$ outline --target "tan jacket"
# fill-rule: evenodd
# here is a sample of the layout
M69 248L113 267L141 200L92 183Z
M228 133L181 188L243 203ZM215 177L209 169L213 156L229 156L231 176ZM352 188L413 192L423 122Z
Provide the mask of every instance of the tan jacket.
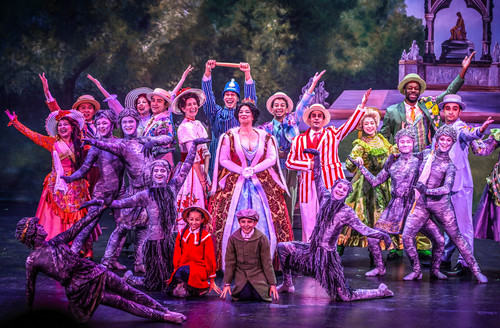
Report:
M224 284L230 284L234 278L235 283L232 293L233 300L238 300L238 294L249 281L264 301L272 301L269 293L270 289L270 285L276 285L276 279L271 258L269 240L260 230L256 229L251 237L248 241L243 240L240 228L229 237L225 257L225 271L223 280Z

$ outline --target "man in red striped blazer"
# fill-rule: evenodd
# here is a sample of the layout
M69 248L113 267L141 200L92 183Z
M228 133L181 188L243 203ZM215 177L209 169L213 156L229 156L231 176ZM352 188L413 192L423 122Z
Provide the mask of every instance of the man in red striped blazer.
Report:
M330 121L330 113L322 104L315 104L304 111L303 120L310 128L293 139L290 151L285 165L288 169L299 171L299 202L301 214L302 230L302 242L308 242L316 222L316 215L319 209L319 203L317 198L313 172L313 155L302 152L308 148L312 148L317 149L320 153L323 179L327 188L331 188L334 181L339 178L345 178L340 160L338 156L338 150L340 141L356 128L365 111L365 106L371 89L364 94L362 102L348 120L337 128L333 126L326 127Z

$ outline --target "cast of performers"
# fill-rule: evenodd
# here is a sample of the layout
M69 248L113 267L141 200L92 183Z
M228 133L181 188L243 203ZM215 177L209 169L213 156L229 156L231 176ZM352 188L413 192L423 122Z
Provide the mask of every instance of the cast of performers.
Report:
M332 300L351 301L365 299L381 298L394 295L383 282L377 289L354 289L350 287L344 275L339 254L337 252L337 240L342 228L346 225L364 235L384 241L387 247L391 244L391 239L386 233L371 228L362 223L352 208L345 204L345 199L352 190L350 182L343 178L335 180L330 191L325 186L321 173L320 152L315 149L306 149L305 152L314 156L314 170L318 199L320 206L316 223L310 239L310 243L297 241L278 243L278 250L279 258L283 274L283 283L278 287L278 291L293 293L295 289L292 279L292 270L300 272L307 276L315 278L328 293Z
M216 268L215 255L213 241L209 232L210 228L211 217L208 211L201 207L195 205L185 209L182 213L182 219L188 224L177 235L173 260L174 271L168 283L170 292L177 297L202 296L213 291L220 295L221 291L215 282L216 274Z
M206 144L199 144L196 154L196 158L191 170L188 175L177 196L177 210L178 214L177 223L177 232L182 231L186 224L182 217L183 210L194 205L205 208L210 187L208 171L210 157L211 157ZM205 102L206 97L203 91L199 89L184 88L173 102L172 109L175 114L185 116L177 131L177 135L181 154L181 158L178 165L182 165L192 144L193 140L200 138L207 138L208 134L202 123L195 119L199 109Z
M27 280L26 297L29 309L32 311L35 297L35 286L38 273L42 273L57 281L65 288L69 310L75 318L82 322L90 320L96 310L101 304L127 312L137 316L158 321L180 323L187 319L183 314L170 311L148 295L128 285L121 277L90 260L78 256L69 249L68 244L89 224L96 219L90 216L86 216L68 229L48 239L48 234L37 217L26 217L20 220L16 227L15 236L19 241L32 250L26 260L26 274Z
M313 156L302 151L308 148L312 148L317 149L320 153L321 165L322 167L321 174L327 188L331 188L335 180L345 177L338 154L338 149L340 141L346 137L351 131L355 129L363 115L365 110L365 106L370 93L371 88L364 95L362 102L348 120L337 128L333 126L326 127L330 121L330 112L320 104L315 104L305 110L303 117L303 121L311 127L306 131L293 139L291 147L286 163L286 167L291 170L296 170L300 172L299 193L299 200L302 228L302 241L307 242L309 239L316 223L316 215L319 210L319 204L316 193L315 182L316 178L313 173Z
M378 109L372 107L368 107L357 128L362 136L353 142L353 148L349 156L353 159L353 162L347 159L346 164L347 170L355 174L351 180L353 191L346 199L346 204L353 208L360 220L369 227L373 227L378 220L391 199L391 190L390 181L385 181L373 188L361 172L357 169L356 165L364 165L373 175L377 175L383 169L388 156L395 151L395 147L388 142L378 131L380 120L380 114ZM366 237L346 227L340 236L338 243L343 251L343 246L368 247L368 242Z
M239 104L234 112L240 126L229 130L221 136L217 150L214 171L209 210L212 216L218 269L224 268L224 260L229 238L239 227L235 215L239 210L250 208L258 212L260 219L256 227L270 240L271 256L274 260L277 242L293 240L293 233L284 197L287 189L277 161L278 153L276 139L263 130L253 128L259 114L258 108L252 102L244 102Z
M87 211L78 209L85 201L89 200L88 182L84 180L79 180L68 184L60 178L64 175L70 175L80 168L85 159L84 147L81 141L81 132L84 126L84 116L77 110L60 110L51 112L46 121L47 136L34 132L19 122L16 115L5 110L10 121L9 125L13 125L19 131L38 145L49 151L52 156L52 170L44 180L42 194L37 208L36 215L47 232L47 240L68 229L86 215ZM85 240L84 257L92 257L92 241L96 241L101 232L98 226L93 231L91 238Z

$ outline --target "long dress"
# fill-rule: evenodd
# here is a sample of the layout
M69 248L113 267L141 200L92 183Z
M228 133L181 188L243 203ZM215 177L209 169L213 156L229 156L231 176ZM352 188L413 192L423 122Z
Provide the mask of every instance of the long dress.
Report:
M263 232L270 241L271 257L275 259L276 247L278 242L293 240L293 233L284 197L287 188L277 160L278 154L275 138L261 129L254 130L259 134L258 146L252 151L245 149L241 144L238 127L229 130L220 138L214 170L214 181L211 192L212 196L209 203L209 210L212 216L212 225L214 229L215 246L218 270L225 267L225 256L228 239L239 227L238 221L235 216L236 212L242 209L251 208L257 211L260 218L256 228ZM245 168L250 166L254 168L254 174L247 180L240 172Z
M206 209L206 193L203 188L200 180L194 168L191 168L184 183L179 191L177 198L177 209L178 213L177 224L177 231L181 232L186 223L182 219L182 213L185 208L195 205ZM178 138L181 155L181 162L177 165L182 165L184 159L192 145L192 141L199 138L207 138L208 134L205 128L200 121L192 120L185 118L182 122L177 131ZM197 145L197 153L195 163L201 164L202 172L204 167L204 158L210 155L206 144Z
M68 188L66 194L55 188L57 175L54 163L53 161L51 171L44 180L42 193L36 213L36 217L40 219L39 223L42 225L48 234L46 240L48 240L62 232L66 231L75 223L84 217L87 213L86 209L78 210L82 204L90 199L88 188L88 182L84 179L78 180L68 184ZM38 145L44 148L53 154L56 153L64 171L64 175L68 176L75 172L73 145L69 146L63 141L57 137L44 136L31 130L22 124L17 119L11 122L15 128ZM91 240L95 242L101 233L101 231L98 224L91 235Z
M492 171L486 179L486 184L484 190L473 218L474 233L474 237L478 239L491 239L500 243L500 156ZM475 141L471 143L474 154L481 156L487 156L493 153L496 149L500 147L500 129L491 129L491 134L489 138L483 141Z
M378 186L374 188L371 185L351 161L346 161L346 168L355 175L352 180L353 192L346 198L346 204L354 210L361 221L366 225L373 228L382 213L389 203L391 196L390 179ZM360 139L356 139L353 143L353 148L351 152L350 157L354 159L361 157L367 170L375 176L383 169L389 154L393 152L393 146L380 133L372 137L364 136ZM346 226L338 240L338 244L343 246L364 247L368 247L367 237Z

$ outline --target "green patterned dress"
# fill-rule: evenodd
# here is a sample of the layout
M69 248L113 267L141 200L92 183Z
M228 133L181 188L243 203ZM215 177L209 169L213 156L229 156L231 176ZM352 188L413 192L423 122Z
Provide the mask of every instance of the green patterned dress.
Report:
M391 199L390 188L391 183L389 179L382 184L374 188L369 183L357 169L355 165L346 159L346 167L348 171L354 174L352 181L353 190L346 200L346 204L354 210L363 223L372 228ZM364 135L360 139L356 139L353 143L353 148L349 156L354 159L361 157L364 162L364 166L375 176L381 171L390 153L395 152L397 147L393 146L379 133L372 137ZM338 240L338 245L344 246L361 247L367 247L368 245L366 237L361 235L348 227L345 226Z

